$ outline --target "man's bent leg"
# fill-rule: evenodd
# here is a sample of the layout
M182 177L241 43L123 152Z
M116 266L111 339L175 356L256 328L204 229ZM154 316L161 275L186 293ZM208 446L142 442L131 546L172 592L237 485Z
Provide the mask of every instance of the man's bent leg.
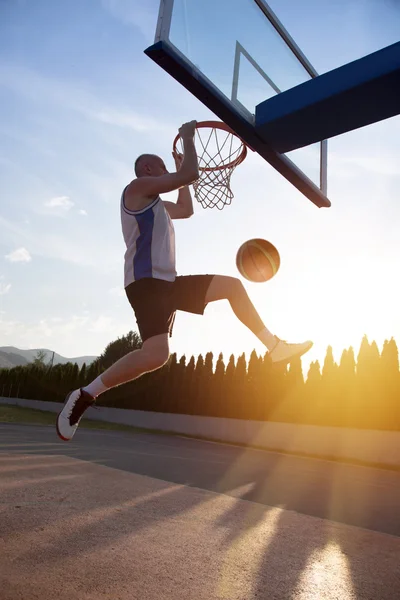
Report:
M212 280L207 291L204 303L208 303L224 299L228 300L234 313L241 322L253 332L262 343L266 346L270 353L271 359L276 362L286 361L287 362L292 358L300 356L309 350L313 346L312 342L306 342L302 344L288 344L281 340L267 329L249 297L243 285L239 279L227 276L215 275Z
M206 294L205 302L208 303L224 299L229 301L233 311L237 318L257 336L265 329L265 326L249 297L246 290L240 280L236 278L227 276L216 275L212 280ZM270 334L272 347L276 342L272 333Z
M156 370L164 365L167 361L169 357L169 350L168 333L164 333L150 338L143 343L142 348L129 353L117 361L105 371L101 375L102 382L108 388L115 387L137 378L145 373Z
M129 353L117 361L95 380L85 388L74 390L67 397L63 408L57 418L56 427L59 437L66 441L72 439L84 412L94 403L98 394L92 396L96 389L102 392L137 378L145 373L156 370L161 367L167 362L169 355L168 332L150 338L143 343L142 348Z

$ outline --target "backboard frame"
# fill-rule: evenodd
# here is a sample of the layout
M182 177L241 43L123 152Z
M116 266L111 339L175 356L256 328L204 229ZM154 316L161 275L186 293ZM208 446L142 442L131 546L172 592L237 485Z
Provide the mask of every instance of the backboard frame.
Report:
M286 156L277 152L266 143L256 132L254 126L254 118L245 107L236 102L233 107L230 100L169 40L174 0L160 0L160 5L157 22L154 44L148 48L144 52L205 105L216 115L236 132L251 149L256 151L305 196L318 207L330 207L331 203L327 196L327 140L321 141L320 152L320 188L309 178ZM263 13L287 44L311 77L319 76L315 70L264 0L254 0Z

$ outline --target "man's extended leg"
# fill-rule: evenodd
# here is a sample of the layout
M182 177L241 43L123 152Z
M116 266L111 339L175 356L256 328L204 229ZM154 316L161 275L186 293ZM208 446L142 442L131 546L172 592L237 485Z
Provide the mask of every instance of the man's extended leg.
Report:
M205 299L205 304L224 299L229 301L233 311L239 320L254 333L267 348L273 362L289 362L294 358L302 355L308 351L312 346L312 342L308 342L297 344L290 344L281 340L267 329L251 301L243 285L239 279L227 276L215 275L211 281L206 294Z
M83 388L72 391L67 397L63 409L58 415L56 425L57 432L60 438L66 441L72 439L81 418L85 410L94 403L96 397L102 392L137 378L145 373L156 370L164 365L168 359L169 355L168 332L148 339L143 344L142 348L129 353L117 361L92 382Z

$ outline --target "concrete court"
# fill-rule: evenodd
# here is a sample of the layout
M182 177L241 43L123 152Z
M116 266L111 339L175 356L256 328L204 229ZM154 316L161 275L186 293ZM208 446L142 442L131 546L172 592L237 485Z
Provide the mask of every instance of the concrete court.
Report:
M394 600L400 597L400 473L228 446L168 436L80 430L70 444L59 441L52 427L0 424L0 600L63 599L101 600L225 599L230 600Z

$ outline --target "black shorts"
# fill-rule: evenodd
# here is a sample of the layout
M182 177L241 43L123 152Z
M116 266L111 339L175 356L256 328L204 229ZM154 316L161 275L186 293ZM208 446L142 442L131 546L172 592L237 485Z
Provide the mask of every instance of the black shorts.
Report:
M171 337L175 314L177 310L198 314L203 314L206 306L205 299L208 288L214 275L191 275L187 276L178 276L173 282L152 278L143 278L128 285L125 289L128 299L135 313L137 323L142 342L157 335L168 333Z

